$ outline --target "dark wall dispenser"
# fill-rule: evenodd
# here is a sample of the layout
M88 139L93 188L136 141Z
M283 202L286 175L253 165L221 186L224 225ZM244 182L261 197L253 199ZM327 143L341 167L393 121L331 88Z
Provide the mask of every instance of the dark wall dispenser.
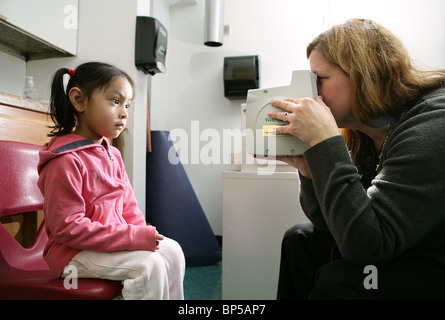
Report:
M166 28L155 18L149 17L138 16L136 22L135 54L135 64L137 68L147 74L165 73L166 69L165 64L166 57L168 36Z
M227 99L243 99L247 98L247 91L250 89L257 89L260 85L260 63L258 55L252 55L248 56L242 56L224 57L224 94Z

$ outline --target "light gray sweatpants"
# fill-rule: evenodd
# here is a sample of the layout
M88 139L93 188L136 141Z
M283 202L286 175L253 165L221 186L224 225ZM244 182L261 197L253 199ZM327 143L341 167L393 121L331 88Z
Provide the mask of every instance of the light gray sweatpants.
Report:
M141 250L131 251L100 252L88 251L81 251L72 259L68 265L76 268L78 278L97 278L118 281L122 281L123 286L122 295L123 299L128 300L179 300L184 299L183 292L183 282L185 270L185 260L183 252L179 244L170 238L165 237L159 243L159 249L154 252ZM68 277L70 273L64 272L61 277L63 278Z

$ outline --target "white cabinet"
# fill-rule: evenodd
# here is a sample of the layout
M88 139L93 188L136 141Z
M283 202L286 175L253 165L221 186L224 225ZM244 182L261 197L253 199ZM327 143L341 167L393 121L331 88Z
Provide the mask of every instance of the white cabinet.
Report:
M299 180L297 172L278 172L267 175L260 175L253 173L232 171L223 173L223 243L222 274L222 299L250 299L261 300L276 299L281 250L281 242L285 231L296 223L307 220L301 208L299 201Z
M25 60L45 58L57 56L65 56L76 55L77 51L78 9L78 0L0 0L0 45L2 50L22 56Z

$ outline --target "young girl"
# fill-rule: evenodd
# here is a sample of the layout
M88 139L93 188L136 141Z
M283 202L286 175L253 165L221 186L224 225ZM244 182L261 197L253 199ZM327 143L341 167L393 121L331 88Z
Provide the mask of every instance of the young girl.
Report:
M59 69L53 77L51 96L51 115L55 124L51 133L52 140L43 146L40 152L39 173L39 187L44 197L44 211L48 241L44 253L44 257L53 273L63 278L68 275L62 272L67 265L76 266L79 278L99 278L122 281L123 286L122 295L123 299L183 299L183 278L185 270L185 261L183 253L178 243L157 233L155 227L146 224L143 213L139 209L119 151L110 145L109 140L118 137L126 125L129 107L134 95L134 83L127 74L113 66L101 63L92 62L80 65L76 70Z

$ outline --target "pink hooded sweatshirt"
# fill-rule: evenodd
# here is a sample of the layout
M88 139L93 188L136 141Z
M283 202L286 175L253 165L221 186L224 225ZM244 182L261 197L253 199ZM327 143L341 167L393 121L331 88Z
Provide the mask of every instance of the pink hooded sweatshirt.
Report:
M103 146L75 134L68 134L53 137L50 142L44 145L39 152L40 158L38 167L39 177L38 185L44 197L44 213L46 224L46 231L49 238L43 254L50 268L59 277L66 266L77 253L83 250L106 252L121 250L145 250L154 251L156 244L155 234L157 230L152 226L147 226L144 216L138 207L131 184L128 179L120 153L117 149L109 145L108 140L104 139Z

